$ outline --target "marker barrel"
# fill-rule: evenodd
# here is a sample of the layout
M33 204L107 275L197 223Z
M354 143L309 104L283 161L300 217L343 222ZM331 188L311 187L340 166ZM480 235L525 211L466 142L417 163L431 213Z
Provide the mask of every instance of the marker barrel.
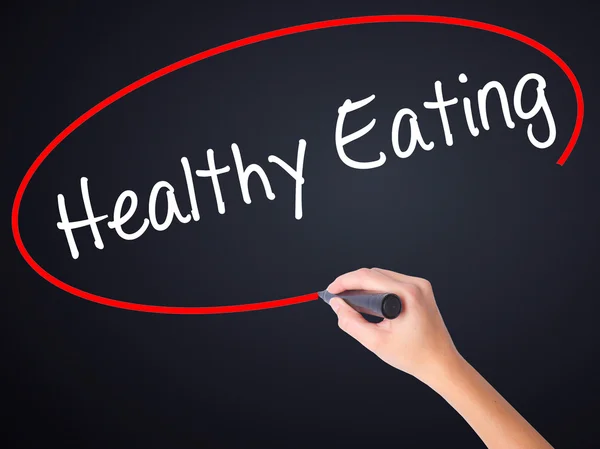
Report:
M360 290L352 290L346 291L336 294L331 294L326 290L318 293L319 297L328 304L333 297L340 297L348 304L358 312L389 319L395 319L400 313L402 308L400 299L397 295L390 293L371 292Z

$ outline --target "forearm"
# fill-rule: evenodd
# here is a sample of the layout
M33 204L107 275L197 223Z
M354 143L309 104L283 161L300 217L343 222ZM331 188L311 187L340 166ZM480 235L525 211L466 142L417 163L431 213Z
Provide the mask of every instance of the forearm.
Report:
M468 362L458 355L438 369L433 370L434 374L426 383L439 394L462 416L478 435L489 449L549 449L553 448Z

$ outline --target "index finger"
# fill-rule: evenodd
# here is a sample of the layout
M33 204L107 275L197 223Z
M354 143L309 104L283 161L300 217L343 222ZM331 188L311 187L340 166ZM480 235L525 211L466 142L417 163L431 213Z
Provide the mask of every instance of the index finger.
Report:
M386 292L393 292L397 290L399 282L389 277L378 271L362 268L357 270L343 274L338 277L329 285L327 289L330 293L335 294L350 290L364 290Z

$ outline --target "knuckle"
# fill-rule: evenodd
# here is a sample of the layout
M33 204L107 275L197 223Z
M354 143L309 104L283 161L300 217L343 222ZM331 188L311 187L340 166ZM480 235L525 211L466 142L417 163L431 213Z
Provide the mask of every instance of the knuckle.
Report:
M367 278L370 276L371 270L367 268L361 268L357 270L356 270L354 274L355 278L358 282L362 282Z
M419 287L415 284L406 284L404 287L409 300L416 300L421 292Z
M346 332L349 326L349 322L348 318L344 316L340 316L338 320L338 325L340 329Z
M418 280L418 284L425 293L432 291L432 286L431 282L426 279L420 278Z

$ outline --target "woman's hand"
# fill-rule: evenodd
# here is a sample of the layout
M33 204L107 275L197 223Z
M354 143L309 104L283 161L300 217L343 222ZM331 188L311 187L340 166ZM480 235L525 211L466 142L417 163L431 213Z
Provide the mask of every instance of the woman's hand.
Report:
M364 290L394 293L401 298L403 308L401 314L394 320L384 320L376 324L366 321L363 317L340 298L333 298L329 303L337 315L339 327L357 340L387 363L427 383L440 372L441 368L453 362L460 357L447 330L436 304L431 284L427 280L377 268L368 269L364 268L340 276L326 289L333 294L349 290Z
M370 269L365 268L339 276L326 290L333 294L348 290L366 290L398 294L403 304L403 310L397 318L376 323L370 323L340 298L331 298L330 305L337 314L340 327L387 363L421 380L442 396L472 427L489 449L552 449L551 445L459 354L455 347L439 312L430 283L423 279L376 268Z

